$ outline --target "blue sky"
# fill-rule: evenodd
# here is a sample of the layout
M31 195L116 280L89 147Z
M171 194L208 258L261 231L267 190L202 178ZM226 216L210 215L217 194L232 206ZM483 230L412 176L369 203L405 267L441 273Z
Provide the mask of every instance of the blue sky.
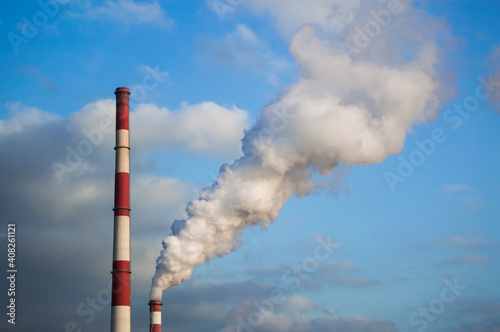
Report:
M364 137L363 127L332 126L296 121L281 139L267 143L278 151L306 151L331 146L340 163L329 175L318 175L322 161L313 160L307 168L321 187L298 199L294 194L267 229L261 225L245 227L238 250L195 268L192 279L163 292L163 326L167 331L357 331L364 332L381 331L497 331L500 327L500 296L497 284L500 273L499 191L500 141L500 71L499 2L491 0L399 1L401 10L386 25L376 21L372 12L388 11L394 1L282 0L135 1L131 0L43 0L39 2L1 3L0 84L1 221L0 246L5 253L7 223L16 223L18 242L18 315L15 327L1 319L1 331L72 331L108 331L110 316L109 285L112 253L114 134L99 127L103 120L114 118L114 88L124 86L131 88L132 293L132 331L148 331L149 290L162 240L170 234L173 220L186 218L186 203L198 199L200 190L214 182L222 165L242 157L241 140L252 127L256 133L267 122L265 113L257 126L261 112L293 100L311 105L310 111L334 108L339 122L360 109L372 119L400 119L404 130L366 129L384 142L374 154L354 154L351 142ZM97 130L103 138L71 167L66 156ZM371 24L379 29L366 45L356 44L357 32ZM277 290L282 294L280 303L261 311ZM321 98L308 87L310 82L320 82ZM358 52L346 54L344 45L357 46ZM67 171L57 172L54 162L68 166ZM323 149L318 158L329 155L333 150ZM321 245L330 241L336 245L327 250ZM248 133L250 142L261 142ZM2 290L2 303L9 301Z

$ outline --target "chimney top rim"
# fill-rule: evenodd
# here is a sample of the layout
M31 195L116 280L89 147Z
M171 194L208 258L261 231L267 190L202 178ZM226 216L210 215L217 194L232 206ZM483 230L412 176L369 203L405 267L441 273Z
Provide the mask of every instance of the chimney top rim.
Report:
M115 94L123 92L125 92L129 94L130 94L130 90L128 88L124 87L120 87L116 88Z

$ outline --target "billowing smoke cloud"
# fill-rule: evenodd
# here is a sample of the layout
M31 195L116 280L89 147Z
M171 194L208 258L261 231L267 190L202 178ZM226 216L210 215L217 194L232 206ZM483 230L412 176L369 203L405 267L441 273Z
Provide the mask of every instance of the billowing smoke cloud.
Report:
M418 35L402 37L396 26L391 27L397 36L404 38L402 45L407 45L408 39L413 38L415 53L398 58L396 54L391 54L389 62L379 55L373 60L361 57L348 61L336 42L332 42L319 27L305 25L291 40L290 50L302 70L302 78L282 91L277 100L265 107L258 121L246 134L242 141L243 156L232 164L222 166L217 181L200 193L200 199L189 203L187 207L188 219L173 223L173 234L163 240L163 249L158 260L151 293L151 299L161 299L162 291L192 277L194 267L200 265L216 256L221 257L238 248L245 227L260 224L267 228L278 216L285 203L294 194L299 197L309 194L323 185L310 180L313 174L329 175L339 163L361 165L382 162L385 158L402 150L407 132L411 126L434 118L448 95L440 81L437 47L430 39ZM391 51L398 52L397 40Z

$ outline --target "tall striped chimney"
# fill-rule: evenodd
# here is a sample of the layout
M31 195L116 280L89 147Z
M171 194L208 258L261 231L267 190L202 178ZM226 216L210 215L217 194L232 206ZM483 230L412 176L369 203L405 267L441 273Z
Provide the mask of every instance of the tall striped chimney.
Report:
M150 332L161 332L161 310L162 302L159 300L152 300L148 303L150 307Z
M111 332L131 332L131 314L130 277L131 273L130 264L130 205L129 184L130 180L129 176L130 162L129 129L129 98L130 92L128 88L120 87L115 90L116 100L116 131L115 188L114 213L113 255L112 278Z

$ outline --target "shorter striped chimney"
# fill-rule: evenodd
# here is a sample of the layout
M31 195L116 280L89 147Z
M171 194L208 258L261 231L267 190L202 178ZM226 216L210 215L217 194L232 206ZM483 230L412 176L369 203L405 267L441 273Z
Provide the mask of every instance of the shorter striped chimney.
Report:
M148 304L150 307L150 332L161 332L161 307L163 303L159 300L151 300Z

